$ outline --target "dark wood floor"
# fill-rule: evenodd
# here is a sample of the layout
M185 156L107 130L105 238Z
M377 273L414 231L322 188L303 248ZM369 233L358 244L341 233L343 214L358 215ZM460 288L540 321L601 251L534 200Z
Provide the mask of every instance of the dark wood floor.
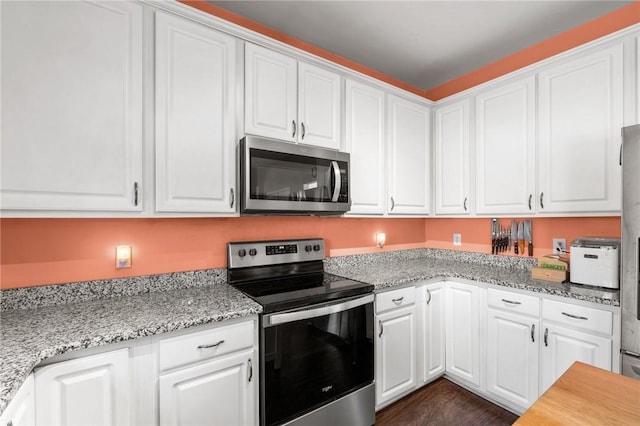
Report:
M518 416L491 403L445 379L438 379L397 402L376 413L376 426L423 425L432 425L443 426L452 425L479 426L489 425L493 426L510 425L517 420Z

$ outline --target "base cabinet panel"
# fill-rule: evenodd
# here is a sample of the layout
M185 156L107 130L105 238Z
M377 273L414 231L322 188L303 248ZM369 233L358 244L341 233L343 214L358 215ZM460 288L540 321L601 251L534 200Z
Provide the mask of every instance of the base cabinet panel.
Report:
M37 369L35 373L36 405L36 424L57 425L130 425L129 409L130 393L129 349L118 350L56 363Z
M422 363L422 381L427 382L440 376L444 373L445 369L445 292L446 284L443 282L426 286L419 290L420 298L422 303L417 304L420 317L422 334L419 337L418 341L421 346L421 357L418 361Z
M248 425L257 423L254 413L257 413L254 388L258 378L253 366L256 360L253 349L244 352L178 370L174 372L161 375L159 381L160 425Z
M528 408L538 397L538 383L539 341L538 336L539 320L528 317L494 309L489 309L487 320L487 391L503 398L524 409Z
M451 282L447 284L446 299L446 372L476 386L480 386L480 319L479 315L480 303L480 288L474 285L463 284Z
M592 334L580 332L553 324L543 323L543 344L541 354L542 359L540 381L540 393L545 392L576 360L611 371L612 367L612 340Z
M415 305L406 306L377 316L378 336L376 343L376 407L380 406L396 397L413 389L416 385L416 346Z

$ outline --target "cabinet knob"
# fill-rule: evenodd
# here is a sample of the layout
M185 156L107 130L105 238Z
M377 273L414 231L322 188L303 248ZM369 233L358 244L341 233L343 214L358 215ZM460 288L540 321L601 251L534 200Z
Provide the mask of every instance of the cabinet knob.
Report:
M230 191L230 208L232 208L234 207L235 199L235 193L233 188L231 188Z
M532 210L532 194L529 194L528 202L528 206L529 210Z
M532 324L531 329L531 338L532 342L535 342L535 324Z
M428 305L429 305L432 299L432 297L431 293L429 289L426 289L427 293L429 297L426 303Z
M463 203L464 211L467 211L467 197L465 197Z
M545 328L544 337L544 342L546 348L548 345L548 328Z
M392 212L395 206L395 204L394 197L390 197L391 203L391 209L390 209Z
M540 205L541 209L544 209L544 205L543 200L544 194L545 193L541 192L540 197Z
M383 333L383 325L381 320L379 320L379 326L380 330L378 336L381 337Z
M296 122L295 120L292 120L292 138L296 139L295 138L296 133L297 129Z
M251 382L253 375L253 370L252 363L251 359L248 359L248 382Z
M301 123L301 138L303 141L306 133L306 129L304 123Z

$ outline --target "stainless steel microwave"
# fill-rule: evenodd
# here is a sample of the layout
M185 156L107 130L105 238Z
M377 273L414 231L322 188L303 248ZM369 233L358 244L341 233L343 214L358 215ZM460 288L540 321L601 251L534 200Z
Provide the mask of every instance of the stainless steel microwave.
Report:
M247 136L240 140L239 149L239 165L241 194L240 201L240 214L282 214L339 215L348 211L351 205L349 193L349 154L333 150L295 144L254 136Z

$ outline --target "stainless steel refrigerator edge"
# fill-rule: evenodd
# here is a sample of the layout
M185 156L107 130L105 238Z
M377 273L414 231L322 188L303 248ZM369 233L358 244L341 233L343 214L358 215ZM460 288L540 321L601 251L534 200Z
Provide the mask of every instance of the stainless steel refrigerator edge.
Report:
M640 225L640 124L622 128L623 143L621 157L623 180L622 233L622 267L621 290L622 320L622 338L621 343L622 365L622 374L640 379Z

